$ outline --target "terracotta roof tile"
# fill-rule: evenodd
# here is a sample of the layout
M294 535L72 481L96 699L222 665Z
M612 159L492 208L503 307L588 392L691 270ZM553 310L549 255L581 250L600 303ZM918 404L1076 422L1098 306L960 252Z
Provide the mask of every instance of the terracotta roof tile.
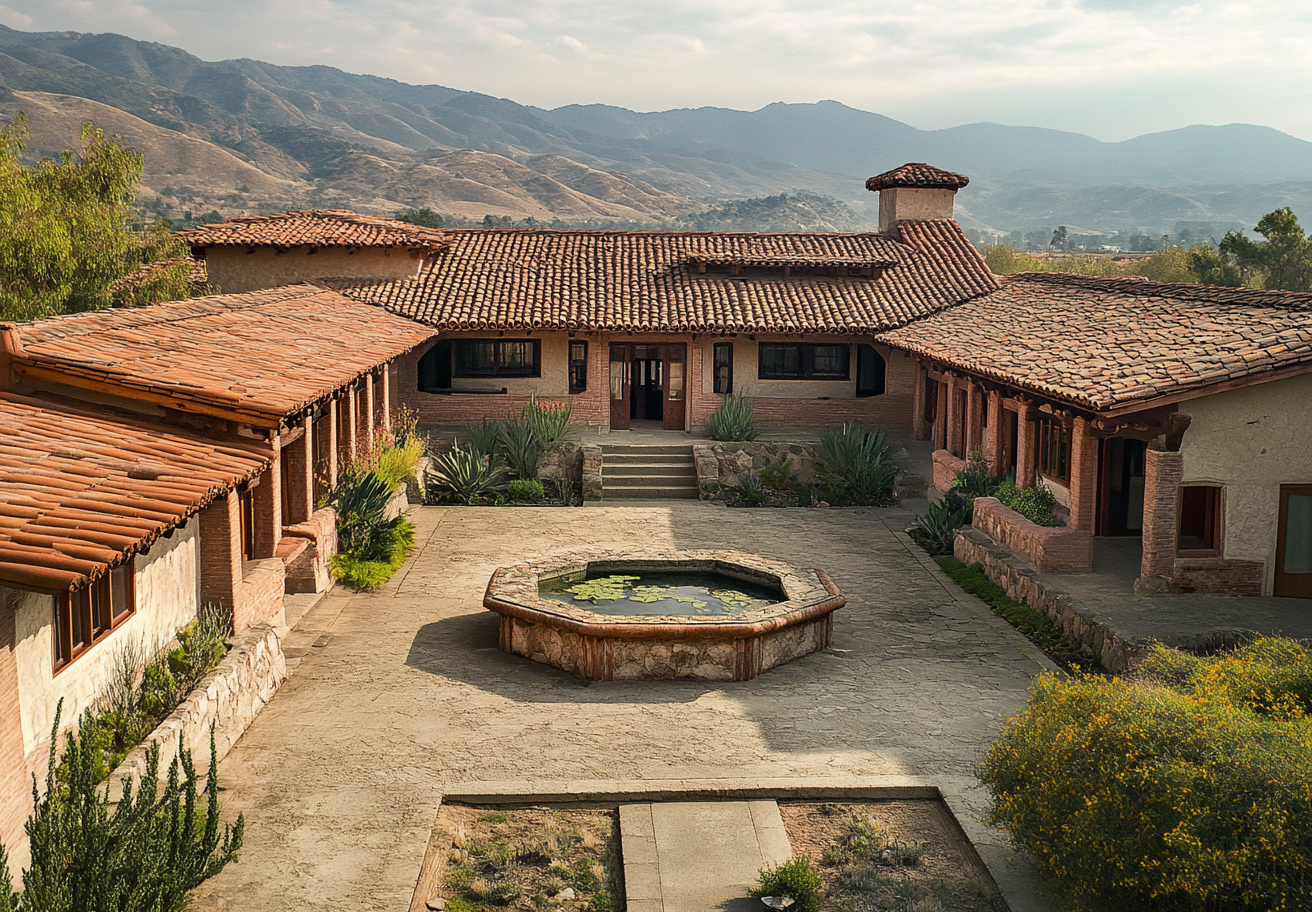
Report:
M869 178L866 182L866 190L875 191L900 187L933 189L939 188L958 190L968 185L969 180L967 176L939 169L924 163L907 163L900 167Z
M166 396L185 404L189 401L216 406L270 426L352 382L376 366L416 347L433 335L432 329L313 285L299 285L248 293L203 297L131 308L117 308L23 324L0 324L12 328L19 348L13 355L16 369L39 367L113 384L130 397L134 389Z
M1149 282L1141 279L1106 279L1056 274L1016 275L994 293L882 335L885 342L957 368L1095 410L1114 410L1140 401L1185 393L1220 382L1312 362L1312 294Z
M0 582L49 592L75 588L146 548L160 535L181 524L223 492L261 472L271 462L267 446L244 440L215 441L129 418L116 418L0 391L0 506Z
M376 282L340 279L325 282L350 297L378 304L442 330L531 329L680 332L804 332L865 333L890 328L998 288L999 284L952 219L901 223L898 237L873 234L782 234L565 231L451 230L451 247L428 262L417 278ZM694 259L722 262L878 266L884 269L875 279L765 276L734 277L697 273Z
M418 249L433 252L446 247L447 233L442 230L413 225L392 219L364 216L346 210L330 209L312 209L267 216L233 218L220 223L196 227L178 233L179 239L195 248L218 246L261 247L370 247Z

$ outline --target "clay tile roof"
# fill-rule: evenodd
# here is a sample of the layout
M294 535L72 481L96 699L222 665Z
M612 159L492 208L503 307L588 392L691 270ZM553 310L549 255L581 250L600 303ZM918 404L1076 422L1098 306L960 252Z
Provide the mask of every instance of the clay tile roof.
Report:
M1312 370L1312 294L1152 282L1141 279L1096 278L1058 274L1025 274L1014 276L997 292L882 335L885 342L956 368L1098 411L1124 410L1164 397L1189 398L1216 384L1306 364Z
M262 471L270 462L269 446L242 440L215 441L130 418L109 417L86 410L0 391L0 545L0 583L44 591L72 590L150 546L158 536L183 523L219 495Z
M939 169L924 163L907 163L900 167L869 178L866 183L867 190L874 191L899 187L920 188L940 188L958 190L968 185L969 180L967 176Z
M247 293L202 297L130 308L116 308L22 324L0 324L0 341L10 330L15 370L42 369L106 384L124 396L167 397L166 406L246 420L268 428L432 337L431 328L348 299L322 287L305 284Z
M179 239L195 248L220 246L289 248L294 247L407 248L434 252L446 246L448 234L441 230L418 226L392 219L366 216L340 209L312 209L267 216L233 218L220 223L196 227L178 233Z
M873 234L775 234L575 231L452 230L450 247L427 263L417 278L391 281L331 280L326 283L350 297L378 304L442 330L535 329L666 332L867 333L890 328L998 288L998 282L952 219L900 223L897 236ZM698 258L728 262L859 264L884 267L875 278L700 275L692 262Z

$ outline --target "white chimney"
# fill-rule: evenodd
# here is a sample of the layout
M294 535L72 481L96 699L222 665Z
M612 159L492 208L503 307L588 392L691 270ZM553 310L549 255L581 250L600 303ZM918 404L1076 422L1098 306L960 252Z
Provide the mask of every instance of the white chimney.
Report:
M953 219L955 192L969 183L969 177L939 169L923 163L908 163L898 168L869 178L866 183L867 190L879 192L879 233L891 233L900 221L915 220Z

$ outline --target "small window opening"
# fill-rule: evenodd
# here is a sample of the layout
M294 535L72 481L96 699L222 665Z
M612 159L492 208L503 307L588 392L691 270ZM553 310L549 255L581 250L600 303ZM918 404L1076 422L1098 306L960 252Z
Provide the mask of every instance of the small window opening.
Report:
M1180 521L1177 549L1178 553L1197 552L1216 552L1220 550L1221 532L1221 488L1214 486L1186 486L1181 489Z
M714 393L727 395L733 392L733 342L720 342L713 345L713 365Z
M586 341L569 341L569 392L573 394L584 393L587 388L587 355L588 345Z

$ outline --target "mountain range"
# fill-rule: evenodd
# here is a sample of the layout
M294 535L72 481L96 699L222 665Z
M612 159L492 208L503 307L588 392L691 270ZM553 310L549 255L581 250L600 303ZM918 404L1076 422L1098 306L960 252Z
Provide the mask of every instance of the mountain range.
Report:
M218 209L226 215L309 206L342 206L375 213L422 205L469 220L492 215L574 223L665 224L703 212L724 212L725 201L798 192L811 203L785 211L802 228L847 227L876 219L876 197L863 189L865 177L907 161L924 161L971 176L972 184L958 195L958 219L968 227L1009 231L1068 225L1074 230L1171 229L1175 222L1252 225L1265 212L1282 205L1312 212L1312 144L1269 128L1249 125L1195 126L1109 143L1071 132L980 123L929 132L836 102L770 105L753 112L708 108L642 113L604 105L573 105L547 110L454 88L412 85L323 66L284 67L247 59L207 62L177 48L111 34L31 33L0 27L0 117L27 112L34 153L51 153L70 147L80 122L91 121L146 153L143 198L161 211Z

